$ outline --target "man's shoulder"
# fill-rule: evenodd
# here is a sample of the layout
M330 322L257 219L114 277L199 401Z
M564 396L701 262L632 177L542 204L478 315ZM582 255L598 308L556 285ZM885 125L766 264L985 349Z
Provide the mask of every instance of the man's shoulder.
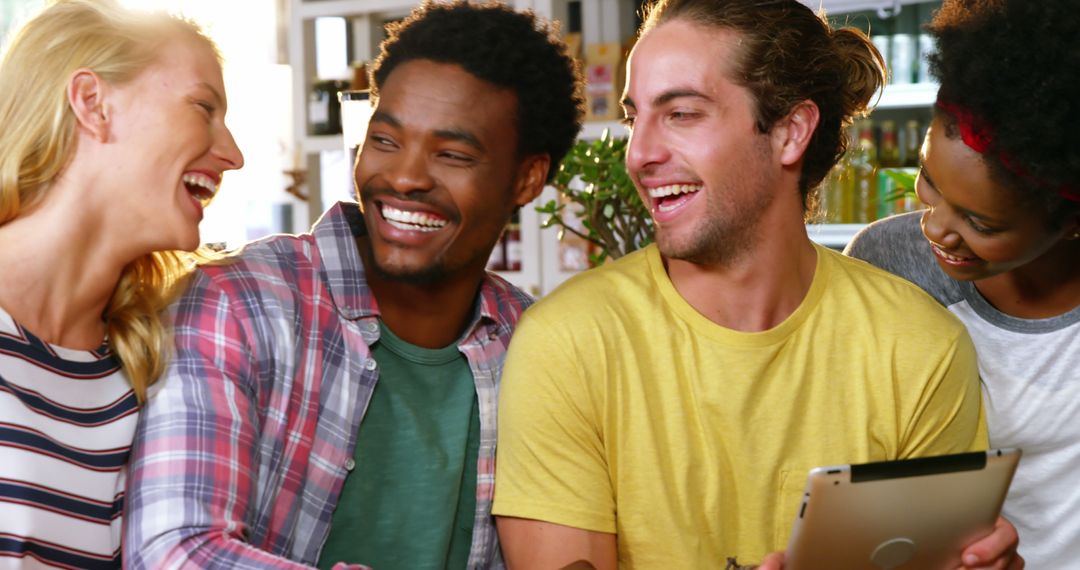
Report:
M287 234L275 234L248 243L212 262L200 266L199 270L212 280L220 284L225 284L232 281L243 281L253 279L275 280L289 277L302 268L311 268L315 262L315 242L310 234L291 235Z
M263 278L270 282L305 277L314 273L325 272L333 273L330 278L338 278L338 273L346 273L351 280L358 277L350 274L359 262L348 250L355 247L353 223L358 223L358 213L351 203L339 202L326 211L314 224L309 232L296 234L273 234L251 241L228 253L221 259L200 267L201 272L213 280L223 284L230 281Z
M279 234L252 241L222 257L201 265L192 277L178 303L194 314L203 314L213 307L199 307L209 301L245 307L245 313L262 314L270 304L278 308L295 307L303 304L302 296L311 294L312 290L324 288L324 277L315 241L310 234L289 235Z
M964 327L946 307L916 283L863 261L833 252L829 252L836 262L830 277L829 293L837 298L842 311L850 316L858 314L867 324L882 330L906 328L910 325L926 328L934 328L942 331L951 330L958 332Z
M648 247L626 255L619 259L574 275L536 303L535 311L571 311L589 313L614 305L620 305L630 302L633 297L650 288L653 278L651 273L649 256L654 254Z
M489 271L481 289L482 302L489 302L493 304L491 310L510 323L516 323L522 312L534 303L535 299L528 293L501 276Z

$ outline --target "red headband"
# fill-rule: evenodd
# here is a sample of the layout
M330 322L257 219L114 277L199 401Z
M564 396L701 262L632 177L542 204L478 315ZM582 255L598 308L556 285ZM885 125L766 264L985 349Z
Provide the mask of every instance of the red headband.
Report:
M970 148L980 154L986 154L994 139L991 128L984 120L969 109L960 105L944 101L939 97L936 103L937 107L953 116L955 120L963 142ZM997 157L1008 171L1022 179L1043 188L1052 188L1053 185L1030 174L1006 153L999 151ZM1080 203L1080 189L1074 186L1063 184L1055 190L1067 200Z

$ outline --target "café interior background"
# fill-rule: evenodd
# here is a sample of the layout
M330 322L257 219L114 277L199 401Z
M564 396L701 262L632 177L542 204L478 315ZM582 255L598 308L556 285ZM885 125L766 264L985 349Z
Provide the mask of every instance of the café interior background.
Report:
M231 247L276 231L302 231L308 227L307 204L284 191L291 181L284 171L297 168L299 160L292 136L292 80L289 66L281 63L287 61L286 22L280 21L287 0L119 0L126 5L147 8L162 8L188 16L198 21L218 44L225 59L223 71L229 106L226 121L245 157L244 169L225 173L222 190L208 209L200 230L203 243L223 243ZM5 43L10 30L44 4L44 0L0 0L0 33ZM330 68L339 65L341 74L347 73L346 50L328 46L318 50L321 54L342 54L339 61L319 61L320 72L333 73ZM342 35L324 34L320 36L326 42L345 41L343 25Z

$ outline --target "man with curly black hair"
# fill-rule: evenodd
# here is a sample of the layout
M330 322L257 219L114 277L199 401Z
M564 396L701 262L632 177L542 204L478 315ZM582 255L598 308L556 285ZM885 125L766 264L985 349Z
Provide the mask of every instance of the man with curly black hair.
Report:
M1020 536L1020 552L1032 568L1073 568L1080 559L1080 492L1075 479L1080 466L1080 299L1080 146L1075 139L1080 129L1080 48L1080 21L1075 0L947 0L929 26L939 45L930 67L942 84L925 144L916 189L927 209L875 223L856 236L847 252L915 282L965 322L975 343L985 396L991 446L1021 448L1025 451L1004 506L1004 514L1015 524Z
M583 106L578 69L551 27L530 13L518 13L501 4L426 2L393 27L372 72L374 110L353 173L360 203L338 203L306 235L271 237L249 245L228 263L200 268L185 296L175 305L176 356L145 407L133 462L125 562L132 567L328 568L354 562L381 568L486 568L503 566L491 515L498 383L509 337L530 297L485 269L488 257L514 210L535 199L572 143L581 125Z

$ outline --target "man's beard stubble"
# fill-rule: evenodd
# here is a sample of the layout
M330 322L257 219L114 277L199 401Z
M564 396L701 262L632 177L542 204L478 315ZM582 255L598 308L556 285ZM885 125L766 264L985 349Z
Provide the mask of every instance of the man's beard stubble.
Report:
M706 220L695 229L697 233L680 243L674 243L665 237L662 227L656 227L656 241L661 253L664 257L686 261L697 265L710 266L730 265L750 254L765 228L760 227L762 217L774 200L775 195L766 176L757 170L744 177L730 178L705 196ZM761 141L755 141L757 155L752 160L766 161L771 154L768 146L761 146ZM744 187L737 191L732 190L740 186Z
M365 270L373 271L376 276L381 280L416 286L427 286L441 283L448 277L449 273L444 261L440 256L434 262L420 269L408 271L395 271L383 265L376 256L370 237L365 236L356 240L358 246L362 251L362 258L365 262ZM367 182L357 193L357 197L361 205L368 205L375 209L375 197L382 195L398 195L391 189L375 188L373 184ZM405 201L432 206L440 212L445 210L427 200L410 198ZM376 210L372 215L381 216Z

